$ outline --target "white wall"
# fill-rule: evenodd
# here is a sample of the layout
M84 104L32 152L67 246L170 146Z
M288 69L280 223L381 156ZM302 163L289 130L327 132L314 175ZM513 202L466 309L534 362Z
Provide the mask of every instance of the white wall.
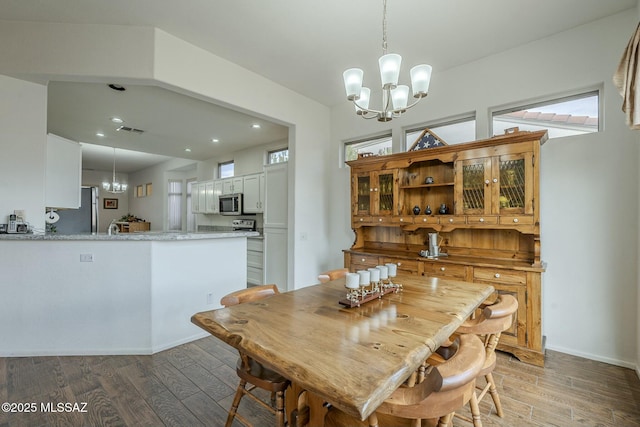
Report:
M488 137L490 107L552 95L587 87L602 86L604 127L600 133L549 141L541 149L541 220L542 258L548 265L543 281L543 330L548 348L630 367L637 365L638 220L638 137L626 128L620 108L622 100L611 83L612 75L637 22L635 13L621 13L481 60L448 70L436 70L432 78L430 95L400 120L393 120L390 125L355 118L352 106L345 103L332 110L332 150L330 163L331 188L346 188L338 193L338 199L326 213L335 227L331 229L332 253L337 255L333 263L338 264L338 251L351 245L353 238L348 222L348 170L339 168L339 154L342 141L364 135L372 135L392 127L395 145L399 146L403 128L419 123L472 111L477 111L478 138Z

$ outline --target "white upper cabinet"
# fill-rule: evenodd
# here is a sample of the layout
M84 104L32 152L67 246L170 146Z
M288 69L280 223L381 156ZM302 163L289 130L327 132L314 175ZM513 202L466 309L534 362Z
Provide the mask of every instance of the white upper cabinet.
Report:
M238 176L240 177L226 178L222 180L223 184L223 190L222 194L228 194L243 193L243 176Z
M47 134L47 142L45 198L45 206L53 208L68 208L79 209L81 202L81 191L82 163L81 148L80 144L52 134Z
M264 195L265 191L264 182L264 173L253 174L244 176L243 191L244 195L243 204L243 209L245 213L262 213L264 210Z

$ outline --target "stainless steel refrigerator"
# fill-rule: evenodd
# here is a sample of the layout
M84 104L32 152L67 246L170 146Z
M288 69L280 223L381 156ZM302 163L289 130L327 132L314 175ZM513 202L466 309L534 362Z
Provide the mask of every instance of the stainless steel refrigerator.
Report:
M98 187L81 187L81 205L79 209L63 209L57 210L60 219L54 224L56 228L56 233L65 235L76 234L81 234L96 233L98 226Z

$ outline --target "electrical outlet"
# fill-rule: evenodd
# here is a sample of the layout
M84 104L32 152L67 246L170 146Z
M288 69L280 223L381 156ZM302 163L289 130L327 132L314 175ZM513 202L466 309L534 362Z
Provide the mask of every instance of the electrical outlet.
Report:
M80 254L80 262L93 262L93 254Z

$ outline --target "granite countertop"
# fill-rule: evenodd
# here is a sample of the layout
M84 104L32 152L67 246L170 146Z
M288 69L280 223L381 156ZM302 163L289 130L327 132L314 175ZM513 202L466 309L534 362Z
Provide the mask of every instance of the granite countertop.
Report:
M186 240L196 240L215 239L239 237L258 237L261 233L254 231L208 231L191 233L177 232L161 232L154 231L150 232L121 233L110 235L105 233L91 234L84 234L66 235L34 233L18 234L0 234L0 241L7 240L17 240L21 241L30 240L41 241L46 240L65 241L91 240L100 241L163 241Z

